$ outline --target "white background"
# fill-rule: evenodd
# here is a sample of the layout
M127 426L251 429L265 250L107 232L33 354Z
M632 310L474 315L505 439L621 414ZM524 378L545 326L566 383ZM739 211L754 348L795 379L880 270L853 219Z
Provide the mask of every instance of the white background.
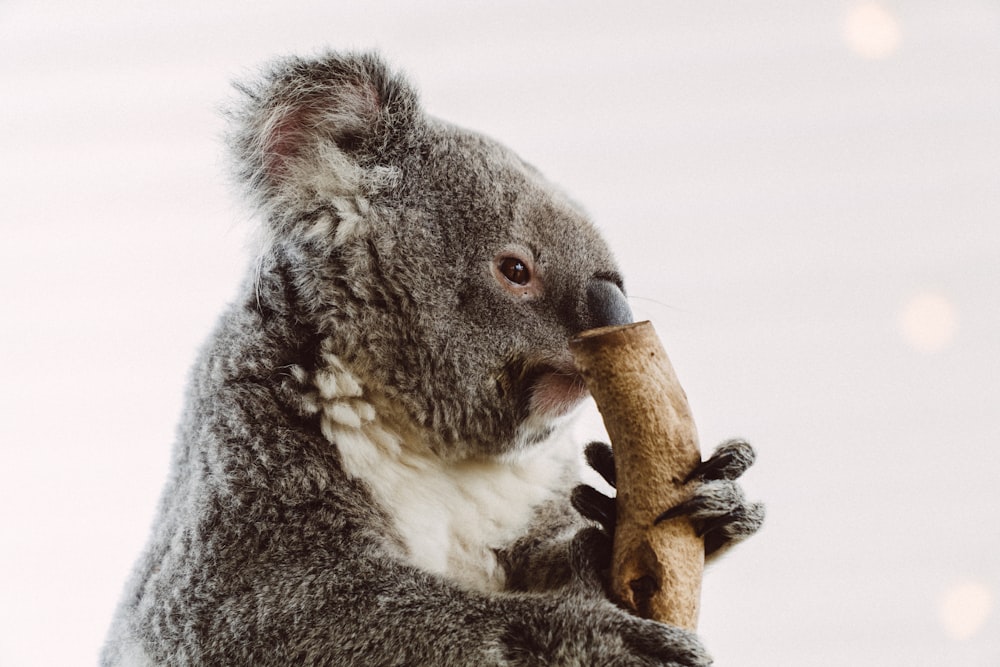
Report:
M458 2L148 2L11 0L0 2L0 492L0 666L93 664L126 575L145 539L166 468L189 364L244 270L247 219L227 187L218 106L230 96L229 83L273 55L335 47L379 48L417 83L431 113L493 135L515 148L586 205L618 253L638 317L654 320L689 395L706 448L732 434L750 437L761 455L744 486L770 508L765 530L707 574L700 630L720 666L831 665L1000 665L1000 7L994 0L896 1L874 6L844 1Z

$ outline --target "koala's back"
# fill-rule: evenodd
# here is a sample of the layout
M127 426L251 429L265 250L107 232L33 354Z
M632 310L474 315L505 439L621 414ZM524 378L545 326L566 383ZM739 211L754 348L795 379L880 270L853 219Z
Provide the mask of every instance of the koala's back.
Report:
M196 365L172 469L148 546L135 569L119 609L103 658L104 664L216 664L222 660L237 664L277 664L247 653L253 647L217 641L231 633L220 632L219 623L234 624L233 635L267 641L266 633L293 626L294 605L330 605L334 600L314 601L308 585L310 570L324 570L327 576L353 577L347 570L363 565L391 529L384 514L369 499L365 488L342 472L337 451L316 431L304 404L310 401L290 377L274 377L274 370L258 375L265 368L279 369L296 351L287 326L272 313L268 318L248 307L253 296L231 308ZM258 598L261 588L286 604L269 605ZM284 391L289 401L274 400ZM255 618L266 611L273 618Z

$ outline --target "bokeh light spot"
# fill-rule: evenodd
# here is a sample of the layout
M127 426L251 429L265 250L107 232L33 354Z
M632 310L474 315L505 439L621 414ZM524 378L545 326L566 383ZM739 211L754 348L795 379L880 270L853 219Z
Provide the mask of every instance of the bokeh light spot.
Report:
M856 6L849 10L843 25L843 33L845 41L852 52L861 57L868 59L881 59L889 56L899 49L901 38L901 33L898 21L893 14L879 4L867 3Z
M948 346L954 339L957 328L957 318L954 306L948 298L938 293L926 292L914 296L905 303L899 315L899 327L901 335L908 345L920 352L937 352Z
M975 636L983 626L993 608L993 597L989 588L979 583L967 582L952 586L945 593L942 599L939 614L942 626L949 637L956 640L966 640Z

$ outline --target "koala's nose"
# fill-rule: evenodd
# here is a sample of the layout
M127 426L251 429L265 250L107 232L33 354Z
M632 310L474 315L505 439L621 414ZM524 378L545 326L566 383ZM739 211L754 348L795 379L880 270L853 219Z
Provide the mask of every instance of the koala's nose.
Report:
M621 289L614 283L608 280L595 278L590 280L586 288L587 306L587 312L583 319L583 329L587 329L633 323L633 316L625 296Z

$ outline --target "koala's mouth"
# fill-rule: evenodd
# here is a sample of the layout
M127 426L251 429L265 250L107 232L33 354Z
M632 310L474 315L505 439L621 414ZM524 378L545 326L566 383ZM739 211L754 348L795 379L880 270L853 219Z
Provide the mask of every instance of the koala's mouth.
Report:
M573 410L589 394L584 380L570 361L555 363L544 363L533 366L526 377L529 395L530 412L550 419L564 416Z

